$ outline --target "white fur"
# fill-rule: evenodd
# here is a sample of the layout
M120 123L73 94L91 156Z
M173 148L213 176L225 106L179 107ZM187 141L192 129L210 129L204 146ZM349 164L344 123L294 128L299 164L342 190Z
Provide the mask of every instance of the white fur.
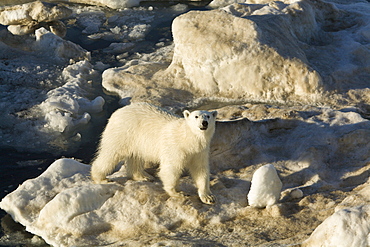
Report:
M102 136L97 156L92 165L91 175L93 180L97 183L103 183L107 181L106 176L113 172L114 169L120 161L125 160L127 167L128 177L135 180L150 180L150 175L145 172L143 168L144 162L160 163L160 167L159 176L162 181L165 191L171 196L178 196L182 195L177 190L179 179L184 169L189 171L198 189L198 193L202 202L209 204L215 203L215 198L210 191L209 180L209 150L210 142L215 130L215 119L218 112L196 111L192 112L184 111L184 118L180 118L169 113L155 106L145 103L135 103L122 108L113 113L102 135ZM204 127L208 124L207 128Z

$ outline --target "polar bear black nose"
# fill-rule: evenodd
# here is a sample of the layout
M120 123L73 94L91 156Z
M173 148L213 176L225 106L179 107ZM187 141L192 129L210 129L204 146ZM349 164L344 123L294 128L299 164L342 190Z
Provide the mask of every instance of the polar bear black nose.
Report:
M202 126L204 127L208 127L208 122L206 121L202 121Z

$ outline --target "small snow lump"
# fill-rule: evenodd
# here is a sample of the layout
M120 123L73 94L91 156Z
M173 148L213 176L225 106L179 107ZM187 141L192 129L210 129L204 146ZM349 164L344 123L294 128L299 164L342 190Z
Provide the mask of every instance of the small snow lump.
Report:
M253 207L262 208L276 204L280 197L282 187L282 183L279 178L277 172L275 168L272 164L267 164L257 169L253 175L251 183L251 188L248 194L249 205Z

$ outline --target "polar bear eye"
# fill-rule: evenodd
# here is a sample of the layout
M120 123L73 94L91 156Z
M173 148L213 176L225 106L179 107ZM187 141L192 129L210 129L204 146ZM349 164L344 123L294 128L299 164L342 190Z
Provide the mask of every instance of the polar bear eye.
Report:
M195 116L195 118L198 118L198 116Z

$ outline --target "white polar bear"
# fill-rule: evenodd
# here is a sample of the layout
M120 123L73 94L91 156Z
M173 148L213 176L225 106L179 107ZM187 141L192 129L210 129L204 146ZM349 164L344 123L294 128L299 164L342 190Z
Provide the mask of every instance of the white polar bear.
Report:
M95 183L107 183L106 176L112 173L117 164L124 159L127 167L127 175L130 179L139 180L150 180L151 176L144 171L144 162L159 163L160 167L159 176L167 193L171 196L181 196L177 189L180 176L185 168L189 171L198 189L199 197L203 203L210 204L215 203L215 196L210 192L209 178L210 174L209 167L209 156L210 142L215 130L215 119L217 115L216 111L211 112L203 111L183 112L185 118L180 118L152 105L145 103L135 103L120 109L113 113L103 133L97 155L92 164L91 176Z

